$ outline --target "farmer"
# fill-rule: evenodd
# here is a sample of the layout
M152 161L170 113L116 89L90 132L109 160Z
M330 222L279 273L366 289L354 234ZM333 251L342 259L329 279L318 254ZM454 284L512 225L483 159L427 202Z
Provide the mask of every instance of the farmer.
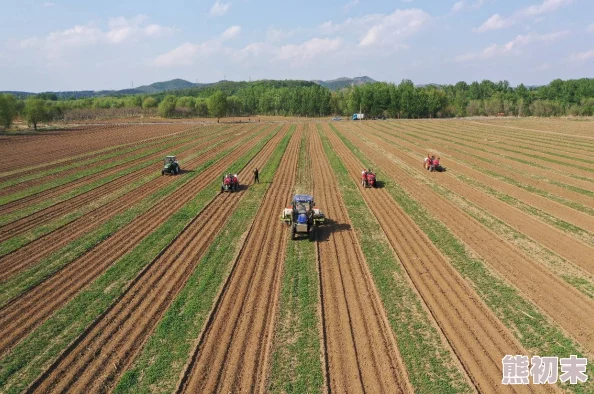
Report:
M259 183L259 175L258 168L255 168L254 171L254 183Z

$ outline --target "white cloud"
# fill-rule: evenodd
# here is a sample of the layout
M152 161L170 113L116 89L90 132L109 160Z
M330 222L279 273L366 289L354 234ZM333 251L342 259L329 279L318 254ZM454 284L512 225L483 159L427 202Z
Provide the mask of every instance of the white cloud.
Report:
M454 4L452 8L452 12L459 12L464 6L464 2L465 1L461 0Z
M43 3L43 6L46 7L51 7L55 6L55 3L50 1L47 1Z
M587 32L594 32L594 23L593 23L589 25L587 29Z
M291 60L300 63L306 62L319 55L337 51L342 47L343 43L342 39L338 38L333 39L325 38L324 39L318 38L314 38L300 44L289 44L281 46L276 59L283 60Z
M524 19L534 17L545 14L554 12L563 7L572 4L574 0L544 0L542 3L517 10L511 16L504 18L498 14L493 15L478 28L474 30L480 33L492 30L497 30L509 27Z
M349 3L345 4L343 8L345 12L351 11L349 10L359 4L359 0L351 0Z
M179 46L168 52L158 56L154 61L154 64L160 67L165 67L186 66L194 64L195 60L202 56L210 56L214 54L221 53L225 51L223 43L237 37L241 30L241 26L231 26L218 36L210 40L197 44L187 42Z
M108 22L108 30L103 30L94 23L90 23L86 25L78 25L66 30L49 33L46 37L42 38L34 37L28 38L20 41L21 48L36 48L44 50L58 56L61 49L73 48L99 44L120 44L138 40L144 38L154 38L168 35L174 32L174 28L166 27L155 24L145 25L148 17L144 15L139 15L129 19L124 17L110 18Z
M216 0L214 4L212 6L209 13L211 17L221 16L225 15L228 11L231 6L231 2L225 3L223 3L218 0Z
M398 9L390 14L370 14L359 17L349 18L343 22L337 24L331 21L328 21L319 26L320 33L328 35L337 33L354 34L359 35L359 46L364 47L377 47L381 46L390 47L397 49L404 46L403 40L408 37L416 33L430 23L432 17L424 11L419 9L410 9L402 10Z
M570 31L560 31L546 34L536 34L532 33L527 35L519 35L514 39L503 45L495 44L490 45L480 52L469 53L457 56L454 61L461 62L466 62L478 60L484 60L497 57L512 55L518 55L522 53L522 48L534 43L542 43L549 44L569 36Z
M594 49L588 51L577 53L572 53L567 59L569 62L574 63L580 63L585 62L589 60L593 60L594 58Z
M232 39L238 36L241 30L241 26L236 25L230 27L224 31L221 35L221 40L227 40Z

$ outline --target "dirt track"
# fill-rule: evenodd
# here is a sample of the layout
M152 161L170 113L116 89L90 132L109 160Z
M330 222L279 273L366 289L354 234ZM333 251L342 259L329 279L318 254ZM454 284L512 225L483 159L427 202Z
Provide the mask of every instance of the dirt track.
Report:
M221 193L214 198L158 259L151 263L133 283L116 304L76 341L76 346L71 346L48 371L34 385L36 392L85 391L103 392L111 389L121 374L130 365L152 331L177 294L182 288L212 241L240 202L244 192L234 193ZM246 187L252 184L251 171L253 167L262 168L285 133L279 131L238 175L243 180L242 185Z
M502 388L500 378L502 374L501 357L506 354L528 354L508 330L487 307L427 237L382 188L372 190L362 190L365 199L376 217L416 288L479 392L499 392ZM359 179L362 166L332 132L327 132L335 150L343 160L353 179ZM529 386L519 387L510 387L510 391L525 392L537 390Z
M294 133L252 225L241 251L234 264L233 270L215 304L212 314L198 340L196 348L177 391L190 393L215 392L264 392L266 385L266 376L276 314L278 307L278 293L280 285L280 277L288 233L278 218L281 210L290 200L295 178L302 128L301 124L298 130Z
M232 152L212 165L209 169L177 189L170 198L161 201L152 209L138 217L111 237L66 266L34 288L17 298L1 311L0 324L2 335L0 335L0 355L4 353L19 340L44 320L55 310L64 304L105 270L160 225L162 221L176 211L212 181L219 178L220 174L234 162L237 157L247 152L259 141L257 137L245 143L239 143L237 148ZM212 152L208 157L213 158L216 152Z
M379 392L403 393L414 392L408 380L407 373L398 351L394 337L355 234L351 227L346 209L339 192L332 170L324 153L319 135L314 131L310 136L311 145L312 169L314 175L314 196L316 203L325 213L331 223L317 229L318 258L321 282L320 286L322 303L322 319L330 392Z

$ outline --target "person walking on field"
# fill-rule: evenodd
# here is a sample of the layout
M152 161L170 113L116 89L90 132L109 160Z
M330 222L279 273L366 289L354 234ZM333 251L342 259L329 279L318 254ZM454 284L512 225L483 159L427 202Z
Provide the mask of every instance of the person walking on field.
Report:
M259 183L259 175L258 168L255 168L254 171L254 183Z

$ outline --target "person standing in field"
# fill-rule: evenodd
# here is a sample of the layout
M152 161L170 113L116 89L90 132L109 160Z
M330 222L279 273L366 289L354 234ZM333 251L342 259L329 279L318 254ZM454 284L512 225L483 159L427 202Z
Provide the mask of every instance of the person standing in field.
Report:
M254 171L254 183L259 183L259 173L258 168L255 168Z

